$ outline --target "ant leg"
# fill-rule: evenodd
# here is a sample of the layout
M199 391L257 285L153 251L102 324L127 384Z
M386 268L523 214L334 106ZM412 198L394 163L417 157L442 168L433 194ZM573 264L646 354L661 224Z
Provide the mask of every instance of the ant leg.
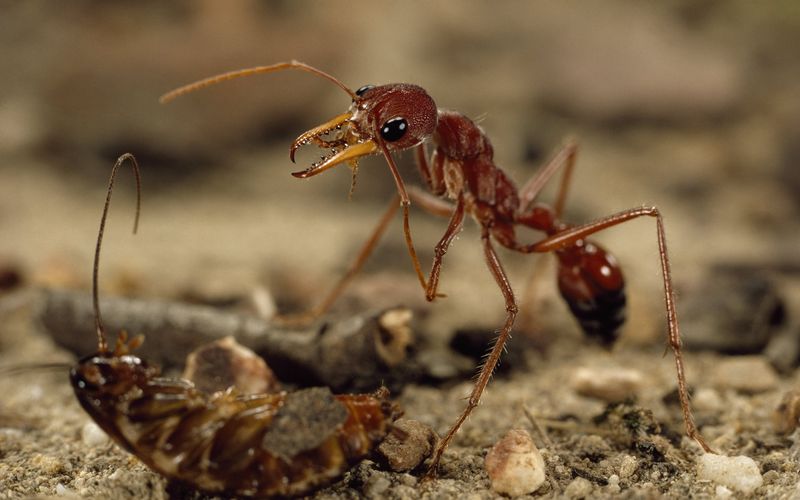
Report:
M395 195L370 236L363 245L349 268L323 300L309 311L295 315L277 316L273 320L279 323L291 326L301 326L309 324L327 312L345 288L360 270L380 240L399 206L398 202L399 197Z
M551 160L532 177L520 191L520 213L529 209L532 203L549 180L560 168L564 168L554 208L555 219L560 218L564 207L578 148L577 143L570 140L558 152ZM534 303L536 302L537 291L536 286L547 262L547 258L540 258L534 264L522 293L521 302L524 306L521 314L520 323L532 336L536 334Z
M416 186L409 186L408 193L413 202L432 215L443 217L451 217L455 207L451 203L429 193Z
M463 197L459 197L445 233L435 247L434 257L432 267L427 281L426 298L429 301L433 301L437 296L437 292L441 267L443 262L443 258L456 235L462 229L464 217L464 204Z
M557 218L562 212L577 153L578 144L572 141L568 141L566 145L519 190L520 207L519 212L525 212L547 183L558 170L564 167L564 171L554 209Z
M434 195L438 196L445 193L445 186L442 177L444 157L438 154L435 149L431 154L429 161L427 157L424 142L415 147L415 156L418 168L422 177L430 192Z
M423 290L427 290L427 286L424 274L417 254L414 245L410 230L409 215L410 199L394 160L385 143L380 140L379 145L386 160L396 184L400 203L403 211L403 228L406 245L416 274L419 282Z
M504 297L507 316L493 347L481 368L472 391L469 397L467 405L457 420L437 446L432 461L426 474L427 477L434 477L443 453L465 420L479 403L482 393L487 385L500 358L510 334L518 310L510 283L491 243L489 229L483 226L481 237L487 264Z
M639 207L620 212L599 220L568 229L530 245L521 245L516 249L527 253L534 252L548 252L555 251L570 245L592 234L642 216L656 217L657 237L664 290L665 305L668 327L668 341L674 355L677 375L678 391L681 406L687 435L694 440L707 452L712 453L711 449L697 429L692 415L685 378L680 331L677 315L664 227L662 215L657 207Z

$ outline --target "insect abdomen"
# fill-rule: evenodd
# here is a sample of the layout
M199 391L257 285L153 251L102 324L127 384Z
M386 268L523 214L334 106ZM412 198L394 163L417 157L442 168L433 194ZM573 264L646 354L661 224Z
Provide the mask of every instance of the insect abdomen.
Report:
M292 495L305 493L330 482L345 472L353 463L367 455L389 431L395 410L386 399L386 394L333 396L328 389L316 388L287 393L241 396L228 392L208 396L196 390L191 383L171 379L151 378L132 383L126 392L88 394L80 389L73 375L75 390L85 409L119 444L134 454L154 470L169 478L185 482L205 491L251 496ZM90 359L78 367L77 372L92 368ZM99 407L91 401L103 401Z
M586 334L606 346L612 345L618 337L620 328L625 320L625 312L626 298L622 273L614 257L598 246L592 243L580 242L574 246L558 253L560 262L558 276L559 291Z

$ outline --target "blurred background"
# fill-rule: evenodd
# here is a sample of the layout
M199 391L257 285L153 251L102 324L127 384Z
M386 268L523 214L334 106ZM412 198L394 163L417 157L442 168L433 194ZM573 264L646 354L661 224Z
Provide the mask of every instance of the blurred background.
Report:
M676 285L688 302L706 289L725 294L741 285L717 286L709 277L718 266L744 270L744 280L772 273L781 281L798 277L800 161L800 4L790 0L766 3L745 1L589 2L411 2L213 1L172 2L0 1L0 268L29 284L88 288L93 247L109 170L120 153L133 152L141 164L144 192L140 235L130 238L134 187L129 173L122 171L110 217L101 276L105 293L132 293L148 296L199 296L210 301L246 293L260 285L271 288L280 308L299 308L315 302L348 264L395 190L390 174L380 158L364 160L353 199L348 201L350 171L344 167L305 181L288 175L314 161L312 147L299 151L299 167L290 163L287 149L296 135L346 110L350 100L337 87L303 72L289 72L229 82L160 106L157 97L172 88L222 71L297 59L325 70L355 89L366 83L411 82L425 87L440 106L477 118L494 143L496 160L521 185L570 136L581 144L566 211L567 220L580 222L643 204L659 206L664 212ZM450 297L432 309L432 322L494 325L503 315L502 297L485 268L474 224L469 224L446 258L441 287ZM597 238L618 256L629 282L632 320L626 335L660 335L663 311L654 222L642 219L605 232ZM370 307L402 302L423 306L397 220L350 295ZM415 210L411 226L426 266L446 223ZM501 256L518 291L528 279L533 258L503 251ZM560 303L548 300L544 291L541 322L568 314ZM411 154L400 158L407 184L419 184ZM552 268L541 281L552 288Z

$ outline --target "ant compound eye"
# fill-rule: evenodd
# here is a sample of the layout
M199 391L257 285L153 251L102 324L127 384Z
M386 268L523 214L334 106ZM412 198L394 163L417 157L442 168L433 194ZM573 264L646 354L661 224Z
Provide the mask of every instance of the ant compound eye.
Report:
M369 84L363 86L356 90L356 95L360 97L361 96L366 92L371 89L374 88L374 85Z
M393 142L402 138L408 130L408 125L406 120L401 117L396 117L385 122L380 131L382 138L388 142Z

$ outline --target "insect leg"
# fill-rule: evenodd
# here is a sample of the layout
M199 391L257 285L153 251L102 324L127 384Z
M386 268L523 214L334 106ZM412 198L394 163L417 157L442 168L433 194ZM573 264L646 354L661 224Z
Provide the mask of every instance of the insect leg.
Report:
M574 244L576 241L603 230L643 216L647 216L656 218L657 237L664 290L665 305L668 328L668 342L674 354L678 386L678 392L687 435L694 440L707 452L712 452L710 448L695 426L690 406L684 371L684 364L682 354L682 345L677 315L663 220L662 216L657 207L645 207L626 210L583 225L574 227L529 245L520 245L517 250L525 252L550 252Z
M519 211L524 212L536 198L547 183L557 171L563 167L564 171L554 209L557 218L561 215L566 198L568 187L570 182L578 147L575 142L569 141L545 166L538 170L536 174L519 190L520 207Z
M445 233L435 247L434 257L432 267L427 281L426 298L429 301L433 301L437 296L437 291L443 258L456 235L459 233L463 226L464 214L464 204L463 197L459 197Z
M510 283L491 243L489 228L483 226L481 237L487 264L505 299L506 319L491 350L481 368L476 381L465 408L455 423L439 443L435 452L427 473L427 477L434 477L442 454L466 419L478 404L483 391L487 385L496 366L503 352L506 343L509 337L518 309Z
M379 242L399 206L399 196L394 196L372 233L360 249L356 257L346 272L338 281L325 298L309 311L296 315L277 316L274 321L293 326L302 326L312 322L327 312L346 287L360 270Z

